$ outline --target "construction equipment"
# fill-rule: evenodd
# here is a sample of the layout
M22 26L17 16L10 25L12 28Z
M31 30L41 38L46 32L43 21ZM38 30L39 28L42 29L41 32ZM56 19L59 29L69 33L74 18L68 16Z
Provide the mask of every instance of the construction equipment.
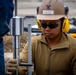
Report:
M14 50L13 54L13 58L16 59L17 59L17 64L20 66L28 66L28 75L32 75L32 57L31 44L31 25L32 25L30 21L27 25L28 27L28 63L20 63L20 50L19 52L20 46L20 35L23 35L24 28L24 24L23 17L15 16L14 16L11 21L11 26L10 24L11 32L10 33L13 37L13 50L14 48L13 52ZM28 17L26 17L25 21L27 18L29 19L28 20L33 17L29 16L31 17L28 16ZM18 75L18 69L17 67L16 74L17 75Z

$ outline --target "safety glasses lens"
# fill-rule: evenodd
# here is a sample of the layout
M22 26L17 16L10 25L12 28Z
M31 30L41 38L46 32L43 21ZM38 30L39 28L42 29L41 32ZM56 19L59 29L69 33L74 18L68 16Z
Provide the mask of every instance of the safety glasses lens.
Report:
M58 27L59 23L49 23L48 26L45 22L41 21L41 25L43 28L47 28L47 26L51 29L53 29L57 27Z

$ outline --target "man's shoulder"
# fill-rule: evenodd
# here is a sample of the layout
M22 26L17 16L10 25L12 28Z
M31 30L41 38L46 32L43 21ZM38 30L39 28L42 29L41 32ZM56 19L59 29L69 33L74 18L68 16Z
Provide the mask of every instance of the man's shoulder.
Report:
M31 41L33 46L31 47L37 47L37 45L40 39L41 39L41 35L37 36L33 36Z
M33 36L32 39L32 40L36 40L34 41L39 40L41 39L41 35L37 36Z
M69 44L76 45L76 38L72 37L73 36L68 36L68 41L71 43Z

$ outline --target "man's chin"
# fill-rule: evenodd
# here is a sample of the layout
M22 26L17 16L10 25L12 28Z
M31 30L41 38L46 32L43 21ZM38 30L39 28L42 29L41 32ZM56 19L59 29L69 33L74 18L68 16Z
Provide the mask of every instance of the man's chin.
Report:
M46 35L45 37L51 39L53 39L55 37Z

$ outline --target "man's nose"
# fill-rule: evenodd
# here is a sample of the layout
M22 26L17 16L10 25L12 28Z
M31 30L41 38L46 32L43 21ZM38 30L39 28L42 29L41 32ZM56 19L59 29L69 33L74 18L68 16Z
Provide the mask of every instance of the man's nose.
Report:
M48 25L46 28L46 30L49 30L50 29Z

